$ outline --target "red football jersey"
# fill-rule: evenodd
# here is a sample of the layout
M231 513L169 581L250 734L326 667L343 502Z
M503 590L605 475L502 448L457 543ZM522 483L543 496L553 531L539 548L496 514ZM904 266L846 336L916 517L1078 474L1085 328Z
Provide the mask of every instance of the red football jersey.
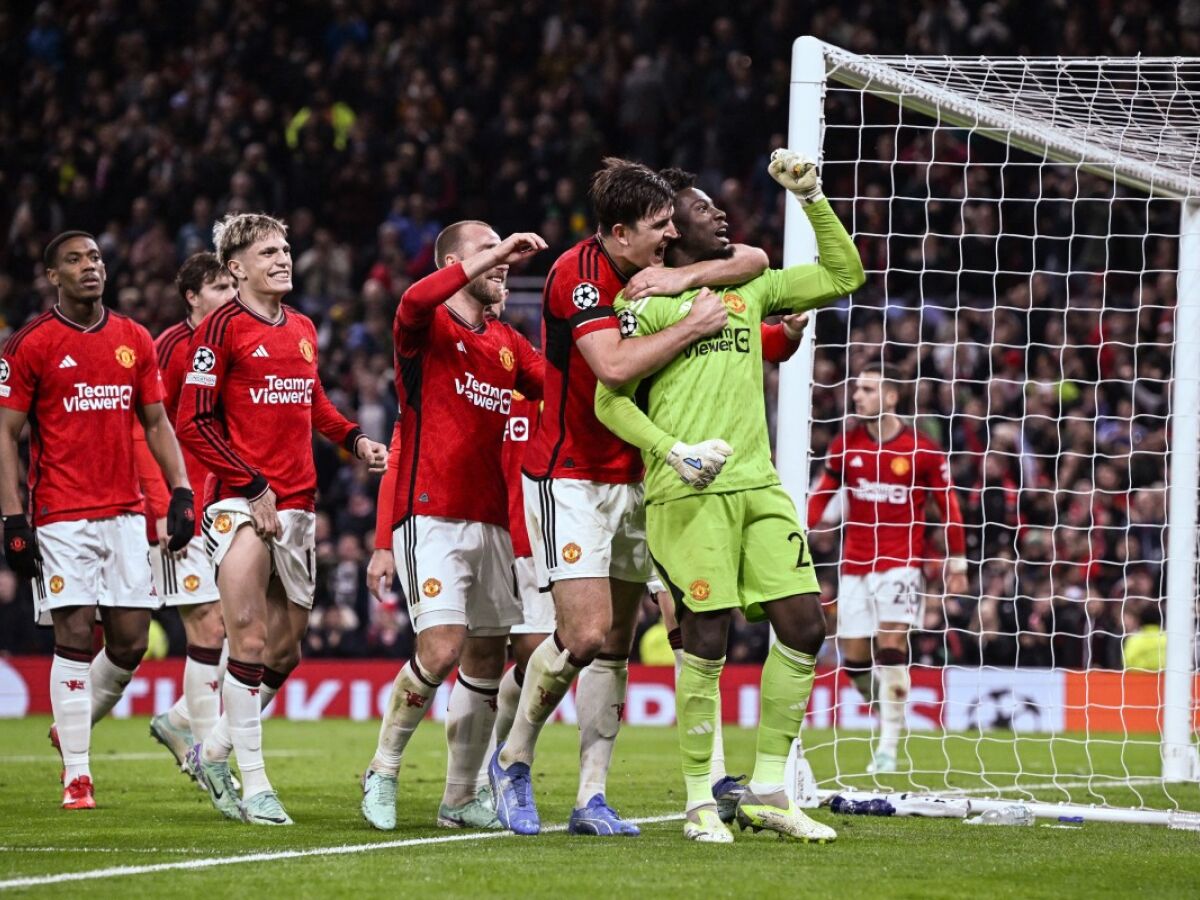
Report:
M10 337L0 358L0 405L28 413L31 431L28 479L31 510L34 526L61 521L102 519L126 513L142 514L143 505L135 464L132 435L138 408L162 401L163 393L150 335L143 326L128 318L104 308L100 321L86 330L67 319L56 308L38 316Z
M204 505L230 497L256 498L269 486L276 494L278 509L314 509L316 476L312 450L312 429L352 451L361 431L341 415L326 396L319 378L315 329L310 319L285 304L279 322L266 321L236 298L205 318L187 349L187 366L177 410L179 440L214 474Z
M189 321L185 320L163 331L155 341L155 349L164 389L166 410L173 427L177 427L177 411L185 377L192 364L189 349L194 330ZM191 449L181 443L181 449L189 481L194 492L196 504L195 514L196 534L200 534L204 497L204 488L209 470Z
M508 491L509 527L515 558L532 557L532 552L525 517L521 468L528 446L537 428L540 404L515 393L505 433L502 456Z
M535 398L542 395L543 362L528 340L506 323L488 320L476 328L460 318L443 303L468 283L460 263L433 273L410 287L399 304L393 329L397 355L396 386L401 405L400 457L393 508L393 528L414 514L496 524L509 528L507 489L501 452L515 390Z
M532 478L572 478L611 483L634 483L642 480L643 468L640 452L611 433L595 416L594 407L597 378L575 344L579 338L600 330L618 328L618 320L611 306L627 280L604 249L597 235L584 240L558 258L547 277L543 293L543 349L547 363L542 424L529 447L523 468Z
M940 507L947 529L947 546L951 556L963 556L966 550L961 515L950 477L947 456L931 438L911 427L904 427L895 437L880 445L863 426L858 426L832 440L828 450L825 474L809 500L808 521L810 529L818 522L827 504L842 484L846 487L842 572L857 575L900 567L921 566L925 560L926 500L931 496Z

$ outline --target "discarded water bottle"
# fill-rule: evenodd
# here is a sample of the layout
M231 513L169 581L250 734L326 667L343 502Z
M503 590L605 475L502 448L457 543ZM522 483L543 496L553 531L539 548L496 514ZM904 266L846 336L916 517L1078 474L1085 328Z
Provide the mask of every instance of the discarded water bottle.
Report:
M858 800L847 798L841 795L835 795L830 801L831 812L848 815L893 816L896 811L894 806L885 799L881 798Z
M978 816L964 820L965 824L980 825L1007 825L1030 826L1035 825L1035 818L1030 810L1022 804L1013 804L1002 807L989 809Z

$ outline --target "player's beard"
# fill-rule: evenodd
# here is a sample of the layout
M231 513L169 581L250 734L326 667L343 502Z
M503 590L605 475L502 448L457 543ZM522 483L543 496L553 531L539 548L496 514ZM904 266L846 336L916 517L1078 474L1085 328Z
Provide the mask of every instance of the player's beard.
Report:
M491 282L486 274L480 276L468 283L465 292L485 308L499 303L502 298L502 287Z

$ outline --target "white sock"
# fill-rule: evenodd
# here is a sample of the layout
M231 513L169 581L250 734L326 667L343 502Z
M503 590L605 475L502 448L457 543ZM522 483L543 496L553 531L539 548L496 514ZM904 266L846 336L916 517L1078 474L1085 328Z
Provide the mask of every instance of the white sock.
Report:
M184 727L190 727L194 742L202 742L214 728L220 712L221 685L222 679L219 670L219 651L213 649L189 646L184 671L184 688L183 695L171 711L173 725L175 713L183 712Z
M67 659L55 653L50 672L50 694L53 714L65 769L64 784L68 784L77 777L85 775L90 777L89 759L92 701L90 687L90 666L88 662Z
M464 674L461 670L451 692L446 721L446 737L448 749L447 774L443 802L451 806L458 806L475 799L478 774L487 753L487 748L497 716L499 679L486 679Z
M390 775L397 775L404 751L413 733L426 713L429 701L434 695L440 682L436 683L425 673L415 653L413 659L406 663L395 679L388 705L381 725L377 749L369 767L375 772Z
M610 766L625 700L628 677L628 659L596 658L580 675L576 690L576 704L580 733L580 778L576 807L582 809L595 794L605 794L607 774Z
M261 710L266 710L272 700L276 697L288 675L268 668L264 671L264 680L261 686L260 701ZM268 681L273 682L268 685Z
M507 741L500 755L500 764L506 768L516 762L532 765L536 742L541 730L583 667L572 661L569 651L559 648L553 634L534 650L530 657L518 707Z
M887 665L878 667L879 685L880 738L878 751L896 756L899 739L905 723L905 710L911 687L911 680L908 667Z
M228 716L227 710L219 716L213 728L203 742L202 750L204 759L209 762L224 762L228 760L233 748L232 740L230 736Z
M521 693L521 686L516 679L517 667L514 665L508 669L499 684L497 699L497 710L495 722L486 752L477 777L477 789L489 785L488 765L498 743L506 740L513 724Z
M127 670L115 664L109 657L104 648L93 658L90 669L91 707L91 721L93 725L101 720L116 705L136 670Z
M237 664L226 674L222 690L225 712L223 717L237 762L243 788L243 798L247 798L272 789L266 774L262 746L262 733L260 687L255 681L256 667L248 664ZM211 736L205 743L206 759Z

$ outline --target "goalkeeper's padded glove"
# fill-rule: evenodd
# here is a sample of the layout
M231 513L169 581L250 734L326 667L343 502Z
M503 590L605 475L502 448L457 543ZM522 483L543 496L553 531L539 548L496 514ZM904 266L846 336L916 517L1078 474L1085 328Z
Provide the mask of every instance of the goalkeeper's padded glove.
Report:
M727 459L733 452L733 448L721 439L712 439L692 445L676 442L666 457L667 464L674 468L683 482L698 490L703 490L712 483L722 469Z
M42 558L35 533L23 514L4 516L4 550L5 560L14 573L23 578L36 578L40 573L40 565Z
M816 163L805 155L783 148L773 151L768 168L771 177L797 197L804 206L824 199L821 181Z
M176 553L185 548L192 538L195 532L194 493L188 488L178 487L173 490L167 514L167 530L169 537L167 548L169 552Z

